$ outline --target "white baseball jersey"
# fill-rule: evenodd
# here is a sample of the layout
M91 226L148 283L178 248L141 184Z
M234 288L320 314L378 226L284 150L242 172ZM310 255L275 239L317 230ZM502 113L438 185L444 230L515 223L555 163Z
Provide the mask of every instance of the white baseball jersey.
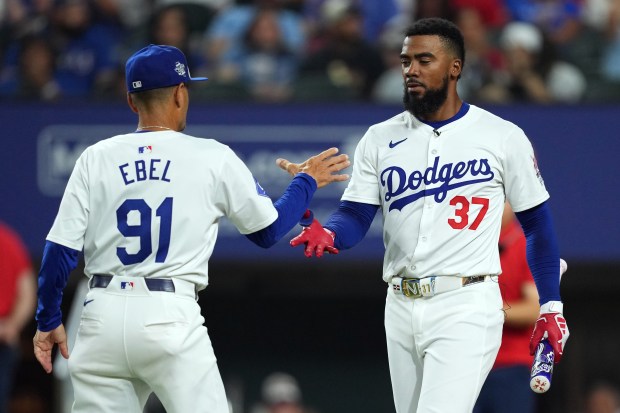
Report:
M245 165L230 148L214 140L197 138L173 131L123 134L101 141L86 149L77 162L66 188L58 214L47 239L76 250L84 250L86 275L109 274L125 276L175 277L195 283L199 291L208 284L207 269L217 236L219 219L228 217L243 235L265 228L276 220L277 214L271 200L264 192Z
M549 197L538 169L532 146L522 130L515 125L471 104L468 112L462 117L436 130L405 112L381 123L371 126L358 145L355 154L352 178L341 200L380 205L383 211L383 229L385 249L383 277L387 283L394 276L421 278L433 275L449 275L470 276L488 274L499 274L501 270L497 245L505 199L509 201L514 211L519 212L540 204Z

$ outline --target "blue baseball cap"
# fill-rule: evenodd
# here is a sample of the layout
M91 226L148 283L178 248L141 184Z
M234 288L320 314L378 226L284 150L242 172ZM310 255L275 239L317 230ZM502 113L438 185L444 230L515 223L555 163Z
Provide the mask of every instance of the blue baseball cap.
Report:
M183 83L193 81L203 81L208 79L205 77L191 77L186 58L182 51L175 47L166 45L156 45L152 44L135 53L127 60L125 70L127 89L129 93L173 86Z

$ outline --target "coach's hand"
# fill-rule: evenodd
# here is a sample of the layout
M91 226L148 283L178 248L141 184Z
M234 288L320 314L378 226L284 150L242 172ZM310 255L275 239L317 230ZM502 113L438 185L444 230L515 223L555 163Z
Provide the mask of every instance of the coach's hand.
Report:
M39 362L47 373L52 373L52 363L51 359L52 355L52 351L55 344L58 344L60 352L65 359L69 359L69 353L67 343L67 338L64 327L62 324L53 330L47 332L43 332L38 329L33 339L35 357Z
M325 251L332 254L338 254L338 249L334 247L334 242L335 236L333 232L322 227L318 220L313 219L310 225L305 226L301 233L290 241L292 248L305 243L305 256L309 258L312 257L313 253L320 258Z
M530 343L530 354L534 355L539 342L544 339L548 340L554 351L554 362L559 363L562 357L565 344L569 336L569 332L566 321L562 313L563 309L562 303L558 301L551 301L541 306L540 314L535 326Z
M349 180L349 175L345 174L334 174L350 166L350 162L347 154L335 155L339 152L337 148L331 148L309 158L305 161L301 163L293 163L285 159L280 158L276 160L276 164L282 169L286 171L294 177L297 173L305 173L311 176L315 179L318 188L323 187L333 182L339 182Z

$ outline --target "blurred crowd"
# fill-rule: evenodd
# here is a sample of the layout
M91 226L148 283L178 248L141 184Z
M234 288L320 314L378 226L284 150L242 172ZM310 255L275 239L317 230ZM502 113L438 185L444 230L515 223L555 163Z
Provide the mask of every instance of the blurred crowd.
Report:
M461 28L465 37L467 54L459 92L464 99L475 104L550 103L561 104L620 102L620 0L0 0L0 100L64 101L70 99L117 100L125 94L123 74L125 61L132 53L150 43L176 45L187 55L192 75L205 75L211 80L205 85L194 88L192 99L270 102L311 101L366 101L382 103L401 103L403 91L399 56L405 27L416 19L435 16L452 20Z

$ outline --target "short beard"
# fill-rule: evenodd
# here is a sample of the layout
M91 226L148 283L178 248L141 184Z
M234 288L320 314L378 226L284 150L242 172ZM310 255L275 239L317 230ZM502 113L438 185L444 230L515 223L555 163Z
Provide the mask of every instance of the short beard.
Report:
M448 91L448 75L443 80L441 87L437 89L426 89L425 93L421 96L410 93L407 90L406 83L404 92L403 101L405 109L417 118L426 119L428 115L437 112L447 99Z

